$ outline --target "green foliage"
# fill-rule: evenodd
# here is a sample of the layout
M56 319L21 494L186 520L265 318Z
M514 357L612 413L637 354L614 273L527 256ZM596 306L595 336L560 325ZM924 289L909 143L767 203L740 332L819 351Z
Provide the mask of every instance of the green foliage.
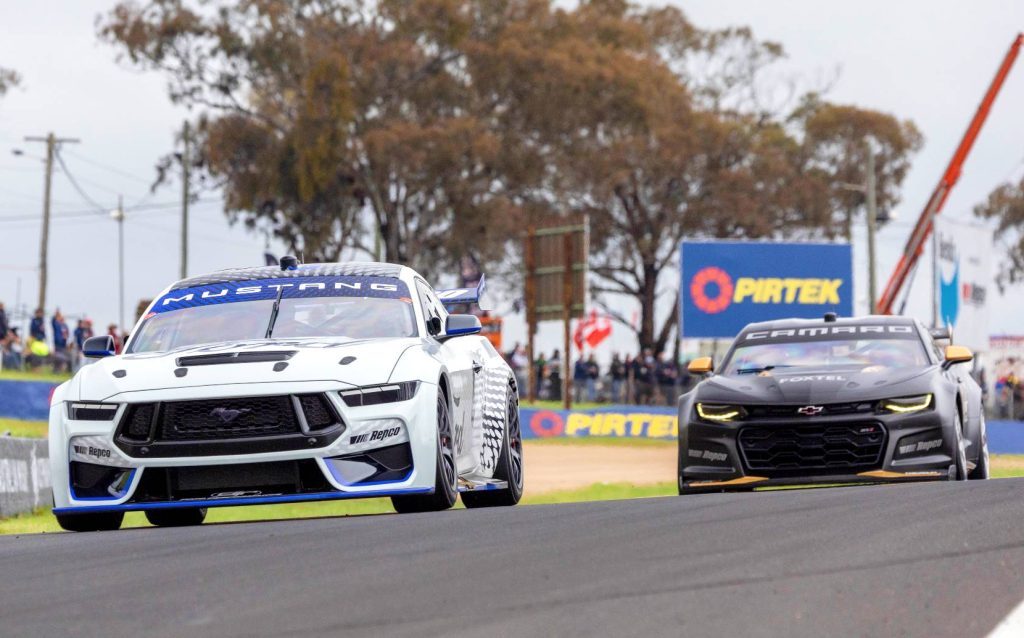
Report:
M995 221L995 235L1001 239L1001 244L1005 247L1007 259L1001 262L997 281L1002 290L1009 284L1019 283L1024 277L1024 225L1024 177L1017 183L1005 183L996 188L988 197L986 201L978 205L974 210L975 215L982 218Z
M10 436L26 438L46 438L48 434L48 423L44 421L25 421L13 419L0 418L0 436L4 436L10 433Z
M625 0L591 0L565 9L550 0L251 0L244 2L153 0L143 6L124 1L100 21L99 33L133 65L168 76L172 99L200 110L201 172L223 188L230 217L277 236L311 260L370 255L412 265L430 276L449 269L468 252L488 268L517 260L507 253L526 224L573 212L590 215L596 299L613 292L635 297L640 305L639 345L663 351L676 323L675 308L669 318L656 322L655 307L663 272L672 265L681 238L819 239L846 236L860 202L841 182L862 183L867 140L875 150L882 210L893 205L921 137L912 123L859 107L829 104L811 92L790 108L772 98L776 87L764 73L784 54L781 44L761 41L745 26L707 31L696 26L677 8L647 6Z

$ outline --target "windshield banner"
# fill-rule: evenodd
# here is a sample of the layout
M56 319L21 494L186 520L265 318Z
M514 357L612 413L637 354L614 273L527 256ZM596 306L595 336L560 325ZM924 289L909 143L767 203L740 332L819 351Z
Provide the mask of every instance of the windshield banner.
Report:
M363 297L400 299L410 297L407 286L401 280L390 277L364 276L328 277L309 276L220 283L199 286L170 291L155 302L150 312L159 313L186 308L244 301L276 299L280 290L284 299L320 297Z
M732 338L749 323L789 318L821 318L827 311L850 317L853 313L852 252L849 244L771 243L764 242L709 241L705 242L683 242L680 247L681 278L680 309L682 336L689 338Z

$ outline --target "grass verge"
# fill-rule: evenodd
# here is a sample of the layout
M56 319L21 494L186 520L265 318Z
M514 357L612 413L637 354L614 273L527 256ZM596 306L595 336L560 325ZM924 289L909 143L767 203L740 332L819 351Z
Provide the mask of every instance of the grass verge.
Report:
M48 424L43 421L26 421L11 419L0 418L0 437L9 431L13 437L34 438L47 438Z
M6 370L0 370L0 380L35 381L62 383L70 378L70 374L55 374L43 370L36 372L4 369Z

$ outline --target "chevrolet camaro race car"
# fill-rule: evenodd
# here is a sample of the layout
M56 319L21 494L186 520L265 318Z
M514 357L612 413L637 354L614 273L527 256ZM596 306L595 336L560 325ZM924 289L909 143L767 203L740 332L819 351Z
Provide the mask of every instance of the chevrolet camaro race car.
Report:
M822 320L786 320L749 325L738 335L716 372L709 357L691 361L690 372L710 375L679 400L679 494L756 488L769 485L943 479L956 480L989 478L989 459L980 388L962 363L972 361L971 351L959 345L940 348L935 339L949 335L933 333L912 318L875 316L840 320L830 313Z
M87 340L84 354L101 360L85 367L54 392L50 409L49 440L56 517L64 529L77 531L119 528L125 511L143 511L154 525L201 524L207 507L388 496L399 513L451 508L459 491L466 507L515 505L523 492L523 471L517 389L512 371L483 335L476 316L447 313L446 304L476 302L483 287L437 292L409 267L379 263L299 264L285 257L280 266L228 270L176 282L154 300L118 356L109 336Z

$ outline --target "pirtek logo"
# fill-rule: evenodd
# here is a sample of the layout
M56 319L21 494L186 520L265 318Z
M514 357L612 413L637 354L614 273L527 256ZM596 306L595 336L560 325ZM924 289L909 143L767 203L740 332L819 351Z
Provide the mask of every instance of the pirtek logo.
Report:
M804 406L797 410L798 413L807 416L814 416L820 414L824 411L824 406Z
M292 283L244 286L233 289L225 288L218 291L205 290L199 295L199 299L210 299L226 297L230 295L237 296L260 294L266 289L272 289L276 291L286 288L294 288L299 291L310 290L326 290L329 284L322 282L305 282L297 285ZM340 281L330 284L332 290L361 290L363 286L362 282L347 282ZM174 303L192 301L196 298L196 294L191 292L177 297L166 296L160 305L164 306ZM367 289L377 291L396 292L398 289L396 284L370 283Z
M710 266L702 269L695 274L690 283L690 295L697 308L709 314L716 314L725 310L733 303L822 305L838 305L840 301L839 290L843 284L843 279L801 278L779 278L771 277L761 278L741 277L734 282L731 276L720 267Z

